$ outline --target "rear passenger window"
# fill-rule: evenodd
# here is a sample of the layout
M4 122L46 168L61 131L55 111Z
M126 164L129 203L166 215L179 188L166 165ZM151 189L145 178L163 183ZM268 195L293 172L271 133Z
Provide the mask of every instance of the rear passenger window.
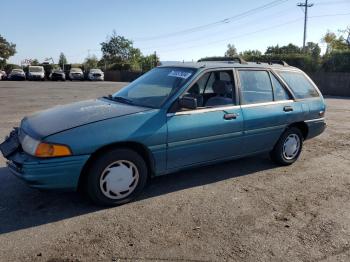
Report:
M273 102L273 93L270 79L268 71L254 71L248 70L250 71L239 70L239 74L241 86L242 104L250 104L268 102Z
M318 97L319 95L315 88L314 87L310 82L304 75L303 73L298 72L284 71L280 71L279 74L285 81L293 92L296 98L302 99L305 98Z
M274 95L275 102L276 101L289 100L290 98L290 96L283 86L281 84L277 78L272 74L270 74L273 87Z

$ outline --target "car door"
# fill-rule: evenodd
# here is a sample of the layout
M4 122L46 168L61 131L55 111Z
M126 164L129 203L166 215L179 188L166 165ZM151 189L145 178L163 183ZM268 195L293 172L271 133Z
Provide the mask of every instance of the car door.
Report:
M240 154L241 148L240 144L243 130L243 119L240 106L237 105L236 92L232 70L207 72L191 85L188 90L199 87L202 102L202 106L194 110L183 110L179 108L173 113L168 114L167 121L168 132L167 151L167 167L169 170L232 157ZM227 89L231 89L230 93L226 97L221 99L226 104L213 104L213 100L221 100L213 90L211 93L207 91L213 89L211 85L215 85L215 81L222 85L226 84ZM185 92L183 96L190 94L192 92ZM209 102L212 106L206 106ZM226 81L229 76L230 81Z
M288 124L292 123L299 113L303 113L300 105L295 103L289 91L283 86L278 78L270 70L254 69L238 69L237 73L239 81L240 97L242 112L244 120L244 154L250 154L268 151L272 149L285 129Z

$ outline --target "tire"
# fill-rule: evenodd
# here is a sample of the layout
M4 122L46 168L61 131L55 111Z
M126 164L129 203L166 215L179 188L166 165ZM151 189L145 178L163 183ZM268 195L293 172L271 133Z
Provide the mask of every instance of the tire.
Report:
M147 182L148 174L147 166L144 159L139 154L132 150L123 148L108 151L96 159L87 171L87 180L86 187L87 193L90 198L95 204L105 206L114 206L124 204L129 202L136 198L142 191Z
M289 128L282 134L274 148L270 153L271 159L278 164L286 166L293 164L299 157L301 153L303 145L303 136L299 128L294 127Z

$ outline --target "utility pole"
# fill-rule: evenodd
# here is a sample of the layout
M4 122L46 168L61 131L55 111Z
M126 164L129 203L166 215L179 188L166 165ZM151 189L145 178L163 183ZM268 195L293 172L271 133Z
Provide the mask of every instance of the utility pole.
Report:
M303 7L305 8L304 15L305 13L304 24L304 29L303 46L303 50L305 50L306 45L307 29L308 12L308 8L312 7L313 5L314 7L314 4L310 4L309 5L308 0L305 0L305 3L300 3L296 6Z
M157 67L157 54L155 50L154 53L154 58L155 60L154 67Z

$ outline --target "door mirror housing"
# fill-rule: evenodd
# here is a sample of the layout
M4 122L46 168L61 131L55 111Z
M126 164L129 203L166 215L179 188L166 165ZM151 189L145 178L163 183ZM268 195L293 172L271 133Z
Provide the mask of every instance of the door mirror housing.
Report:
M197 99L192 97L183 97L179 99L179 105L181 109L188 109L193 110L197 108Z

